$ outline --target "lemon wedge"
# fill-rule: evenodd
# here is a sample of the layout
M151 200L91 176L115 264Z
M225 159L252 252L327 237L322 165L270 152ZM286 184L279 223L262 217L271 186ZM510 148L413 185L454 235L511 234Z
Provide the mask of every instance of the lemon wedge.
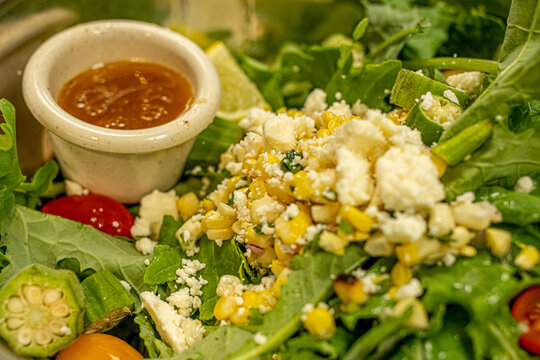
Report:
M248 77L241 68L227 47L222 41L217 41L207 48L206 53L216 67L222 86L221 100L217 116L226 120L235 121L241 120L251 108L256 107L270 109L270 107L263 97L257 87Z

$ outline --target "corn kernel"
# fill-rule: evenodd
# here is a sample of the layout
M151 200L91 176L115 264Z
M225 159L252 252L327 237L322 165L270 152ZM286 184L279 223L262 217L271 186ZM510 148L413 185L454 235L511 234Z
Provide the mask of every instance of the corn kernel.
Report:
M313 310L306 314L303 320L304 325L307 331L314 336L322 340L329 339L333 337L336 331L336 327L334 318L328 309L318 306Z
M260 178L256 178L249 186L249 190L251 193L253 198L255 199L259 199L265 196L267 192L265 182Z
M279 260L279 256L277 254L277 249L276 252L276 256L278 256L278 259L275 259L272 261L271 268L272 273L276 276L279 276L283 271L284 270L289 268L288 264L286 262Z
M328 128L328 123L337 116L330 112L325 112L321 114L321 118L323 125L323 127Z
M224 275L220 277L218 285L216 289L216 294L220 296L220 297L237 295L241 294L242 288L242 284L241 280L237 277L233 275Z
M343 116L336 116L328 122L328 128L331 133L332 133L338 128L344 124L344 123L349 121L350 119Z
M297 241L297 239L305 235L307 229L311 224L311 220L309 216L305 210L301 209L295 217L289 220L286 214L282 214L281 216L277 218L274 224L275 226L275 233L278 238L286 244L295 244Z
M532 270L536 265L540 259L540 254L536 247L528 245L525 245L516 257L514 261L516 265L525 270L528 271Z
M404 314L408 309L412 307L412 314L405 323L405 325L414 328L422 329L426 329L429 325L429 321L427 313L423 305L419 300L415 298L409 297L401 300L395 305L392 311L393 316L398 317Z
M343 303L351 303L361 304L365 303L368 299L368 294L364 291L363 284L360 280L354 277L350 276L339 276L334 282L333 287L334 291Z
M206 233L208 239L213 240L228 240L233 238L235 234L233 230L230 228L227 228L223 229L208 229Z
M269 195L276 198L281 202L286 204L290 204L296 201L296 200L291 191L289 186L285 183L281 182L278 183L267 181L266 185L266 189Z
M262 304L262 300L261 295L253 291L248 291L243 292L242 296L243 302L244 300L243 306L247 308L257 308Z
M331 135L331 132L327 129L319 129L316 134L316 137L319 138L323 138L329 135Z
M397 246L395 249L396 256L399 261L404 265L408 266L412 266L420 264L422 260L419 255L419 249L418 242L411 242L403 245Z
M340 206L338 202L333 202L323 205L315 205L311 207L311 215L314 221L318 223L331 223L335 222Z
M277 259L284 262L287 262L295 256L296 254L289 246L284 244L281 240L277 239L275 239L274 244L274 249L276 253Z
M287 109L284 105L283 107L278 108L276 111L277 114L282 113L286 113Z
M281 295L281 286L288 283L288 276L292 271L288 268L284 268L281 272L277 277L273 285L272 289L276 297L279 298Z
M369 255L376 257L387 256L391 256L393 253L393 244L388 241L385 236L381 233L377 233L367 240L365 244L364 249Z
M501 257L505 255L509 251L512 237L511 233L505 230L501 229L492 228L488 228L485 232L486 240L488 247L495 256Z
M346 247L350 242L345 238L328 231L325 231L321 234L319 244L323 250L339 255L343 255Z
M244 159L242 167L243 170L246 175L251 174L254 168L257 160L251 157L248 157Z
M354 207L349 206L345 206L340 213L343 218L358 230L364 232L368 232L371 230L373 223L373 219L368 215Z
M458 249L460 255L467 257L472 257L476 256L477 252L477 249L472 246L468 245L465 245Z
M279 158L275 155L271 153L266 152L259 155L259 156L253 168L254 174L252 175L258 175L263 179L267 179L272 177L267 170L268 165L279 164Z
M207 212L211 210L215 209L215 205L212 201L207 199L203 199L202 204L203 209Z
M314 192L311 182L306 173L303 169L294 174L293 178L290 182L290 185L295 187L294 188L293 194L298 200L302 200L306 201L310 200L311 196L313 196Z
M249 318L251 314L251 313L250 309L244 307L240 307L231 315L230 320L233 324L238 325L247 325L249 322Z
M269 247L265 249L264 248L264 252L256 258L257 262L264 266L270 266L270 265L275 258L276 260L276 254L273 248Z
M436 155L432 153L430 153L431 155L431 162L435 165L438 175L439 178L442 178L447 168L447 165L445 161Z
M198 210L200 206L200 202L197 196L192 192L182 195L177 201L177 208L179 211L182 218L186 220L194 215Z
M261 299L261 305L268 309L274 307L277 301L273 289L268 288L264 290L259 294Z
M219 298L214 308L214 315L218 321L224 320L228 320L236 311L238 307L237 303L234 297L229 296L225 296Z
M397 262L393 267L391 271L391 277L394 285L397 287L407 284L412 278L412 273L411 268L399 262Z
M269 196L262 197L253 201L250 209L250 213L253 223L257 224L270 223L274 221L281 213L284 209L283 205L273 199Z
M270 235L258 234L254 229L254 227L255 226L251 225L246 228L245 237L247 243L264 249L267 248L272 245L272 236Z

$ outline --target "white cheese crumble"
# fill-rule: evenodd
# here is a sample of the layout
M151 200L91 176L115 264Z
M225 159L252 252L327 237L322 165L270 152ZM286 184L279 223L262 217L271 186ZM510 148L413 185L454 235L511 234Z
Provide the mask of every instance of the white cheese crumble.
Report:
M254 337L253 339L256 344L261 345L265 344L267 341L267 337L264 335L258 332L254 335Z
M535 186L534 182L531 177L527 176L522 176L524 177L519 178L514 188L515 192L525 193L527 194L532 192L535 188Z
M336 189L340 203L344 205L356 206L365 204L370 200L372 195L374 186L370 171L371 165L364 157L358 156L353 153L346 148L340 148L337 152L337 178Z
M159 234L159 232L162 222L164 215L171 215L174 219L178 219L178 211L176 205L176 194L174 190L170 190L169 192L161 192L155 189L153 192L144 196L140 202L140 209L139 214L140 218L147 219L150 223L151 237L155 239Z
M150 224L151 224L149 220L137 217L134 221L134 225L131 227L130 231L132 236L135 237L142 237L140 236L146 237L150 236L151 232L150 228Z
M326 110L328 106L326 100L327 94L322 90L317 88L312 91L307 97L304 104L302 111L307 114L314 117L318 117Z
M299 209L296 203L291 203L293 204L288 205L285 211L285 215L287 216L289 220L294 218L294 217L298 216L299 212Z
M450 90L446 90L443 92L443 96L449 100L459 105L460 104L458 99L454 92L453 92Z
M445 195L443 186L438 177L437 169L430 159L429 153L424 152L413 146L408 145L400 148L393 147L377 160L376 164L375 175L377 182L376 191L385 206L388 210L406 211L410 210L419 211L426 211L432 208L438 202L444 199Z
M484 75L483 73L475 71L470 71L472 72L467 72L456 74L449 76L446 80L449 85L460 90L470 94L478 93L482 87L482 82Z
M420 96L422 101L420 104L420 106L423 110L428 111L432 108L434 103L434 99L431 92L427 92L426 94Z
M408 214L397 212L394 218L389 218L379 226L385 236L390 242L399 243L404 243L418 241L424 234L426 232L427 226L425 219L420 215L416 214Z
M264 149L267 151L274 150L280 152L287 152L292 149L293 149L296 143L294 119L291 118L285 114L278 114L277 116L273 116L262 124L263 129Z
M65 185L66 195L70 196L77 195L87 195L89 194L89 190L85 188L77 182L66 179L65 181Z
M420 297L423 293L423 290L420 281L416 278L412 278L407 284L403 285L397 289L394 296L398 299L400 300L402 299L411 297L416 298Z
M148 255L152 254L154 249L157 244L158 243L154 241L147 237L143 237L135 242L135 247L140 253L144 255Z
M123 280L121 280L119 281L122 286L129 292L131 289L132 288L130 284Z

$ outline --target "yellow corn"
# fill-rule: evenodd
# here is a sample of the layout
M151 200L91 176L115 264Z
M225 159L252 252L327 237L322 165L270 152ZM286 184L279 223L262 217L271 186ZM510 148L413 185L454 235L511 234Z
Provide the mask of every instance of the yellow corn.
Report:
M279 298L281 295L281 286L288 283L288 276L292 271L288 268L284 268L281 272L277 277L273 285L272 289L276 297Z
M423 261L419 255L419 249L418 242L411 242L403 245L396 246L395 251L397 259L404 265L408 266L412 266L420 264Z
M334 281L333 288L335 292L340 299L343 303L347 303L351 302L359 304L365 303L368 299L368 294L364 291L363 284L359 279L352 277L340 276Z
M306 314L303 322L306 329L309 333L318 338L322 340L329 339L335 335L336 329L335 321L333 316L328 309L318 306L313 310Z
M242 290L242 284L241 280L237 277L233 275L224 275L220 277L218 285L216 289L216 294L222 297L227 296L240 295Z
M485 232L486 240L488 247L495 256L501 257L505 255L509 251L512 237L511 233L505 230L501 229L492 228L488 228Z
M381 233L377 233L367 240L364 246L364 250L370 255L375 257L388 256L392 256L394 248L393 247L394 245L388 241L385 236Z
M249 308L258 308L262 303L262 299L260 295L254 291L253 291L247 290L249 291L245 291L242 295L243 302L243 306Z
M318 223L331 223L335 222L340 206L338 202L331 202L324 205L315 205L311 207L311 215L314 221Z
M265 251L260 255L256 257L257 262L264 266L270 266L270 265L275 258L276 260L276 254L273 248L269 247L263 250Z
M529 271L533 269L536 265L540 259L540 254L537 248L529 245L525 245L518 254L515 259L515 264L524 270Z
M255 226L251 225L246 228L245 237L248 244L255 245L259 247L264 249L267 248L272 245L272 236L270 235L258 234L254 229L254 227Z
M412 307L412 314L409 318L405 323L405 325L411 327L421 329L426 329L429 325L429 321L427 313L422 303L416 298L409 297L401 300L395 305L393 309L392 314L397 317L401 316L408 309Z
M233 238L235 234L233 230L230 228L225 228L221 229L208 229L206 232L208 239L213 240L228 240Z
M238 325L247 325L249 322L249 318L251 314L251 312L249 308L244 307L240 307L231 315L230 320L233 324Z
M368 215L354 207L346 206L341 210L340 214L343 218L358 230L362 232L368 232L371 230L373 223L373 219Z
M285 113L287 110L288 109L284 106L279 108L276 111L277 114L281 113Z
M256 178L249 186L249 190L252 195L253 198L256 199L262 198L266 193L266 186L264 181L260 178Z
M203 199L202 204L203 209L207 212L211 210L215 209L215 205L212 201L207 199Z
M274 249L276 253L277 259L284 262L287 262L295 256L296 254L295 252L291 251L292 249L284 244L281 240L277 239L275 239L274 244Z
M200 202L197 196L192 192L183 195L178 199L176 204L182 218L186 220L195 214L198 210L200 206Z
M208 229L230 229L236 220L236 218L232 216L223 216L223 212L217 211L212 211L210 215L203 218L204 226Z
M298 214L293 219L289 220L286 214L282 214L281 216L277 218L274 224L275 226L275 233L278 238L286 244L295 244L298 238L302 237L306 232L307 228L311 225L311 220L309 214L305 210L301 209Z
M321 114L321 118L323 125L323 127L328 128L328 126L329 122L335 118L337 116L330 112L325 112Z
M244 159L242 167L243 170L246 175L250 174L253 170L255 166L256 162L256 159L251 157L248 157Z
M442 178L447 168L447 165L445 161L436 155L433 154L433 153L429 153L431 154L431 162L435 165L438 175L439 178Z
M318 138L323 138L331 134L330 130L326 129L321 129L317 131L316 136Z
M331 133L332 133L338 128L351 119L343 116L336 116L328 122L328 128Z
M266 170L267 166L279 163L279 158L275 155L268 152L260 154L253 168L253 172L254 177L259 176L264 179L270 178L271 176Z
M468 245L465 245L458 249L460 255L467 257L472 257L476 256L477 252L477 249L472 246Z
M254 200L251 205L250 209L250 213L252 222L256 224L271 223L280 215L283 210L283 206L269 196L265 196L261 198Z
M273 290L274 289L268 288L264 290L259 294L261 299L261 305L268 309L273 308L277 302L276 297L273 291Z
M218 321L224 320L228 320L236 311L238 307L237 303L234 297L229 296L225 296L219 298L214 308L214 315Z
M319 244L323 250L339 255L343 255L346 247L350 242L345 238L328 231L325 231L321 234Z
M294 174L293 178L290 182L290 185L294 187L293 195L299 200L308 201L313 196L314 192L311 182L306 173L303 169Z
M271 269L272 273L276 276L279 276L283 271L284 270L289 268L288 264L286 262L279 260L279 256L277 254L277 250L276 252L276 256L278 256L278 259L274 259L271 264Z
M274 182L267 182L265 186L267 191L269 195L276 198L281 202L286 204L290 204L296 201L296 200L291 191L289 186L285 183L281 182L278 185Z
M412 273L411 268L399 262L397 262L393 267L391 271L391 277L394 285L398 287L407 284L412 278Z
M246 229L249 224L248 222L239 220L235 222L234 222L231 228L236 234L241 234Z

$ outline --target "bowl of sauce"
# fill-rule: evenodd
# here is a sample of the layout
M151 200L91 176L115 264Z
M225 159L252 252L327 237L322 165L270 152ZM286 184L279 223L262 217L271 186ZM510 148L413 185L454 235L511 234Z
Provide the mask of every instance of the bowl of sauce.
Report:
M47 130L63 175L68 179L78 182L92 192L109 196L125 203L136 203L143 196L155 189L166 190L178 181L196 136L211 122L218 108L220 95L220 82L214 66L199 47L186 38L166 28L143 22L124 20L108 20L77 25L53 36L40 46L28 61L23 78L23 94L30 111Z

